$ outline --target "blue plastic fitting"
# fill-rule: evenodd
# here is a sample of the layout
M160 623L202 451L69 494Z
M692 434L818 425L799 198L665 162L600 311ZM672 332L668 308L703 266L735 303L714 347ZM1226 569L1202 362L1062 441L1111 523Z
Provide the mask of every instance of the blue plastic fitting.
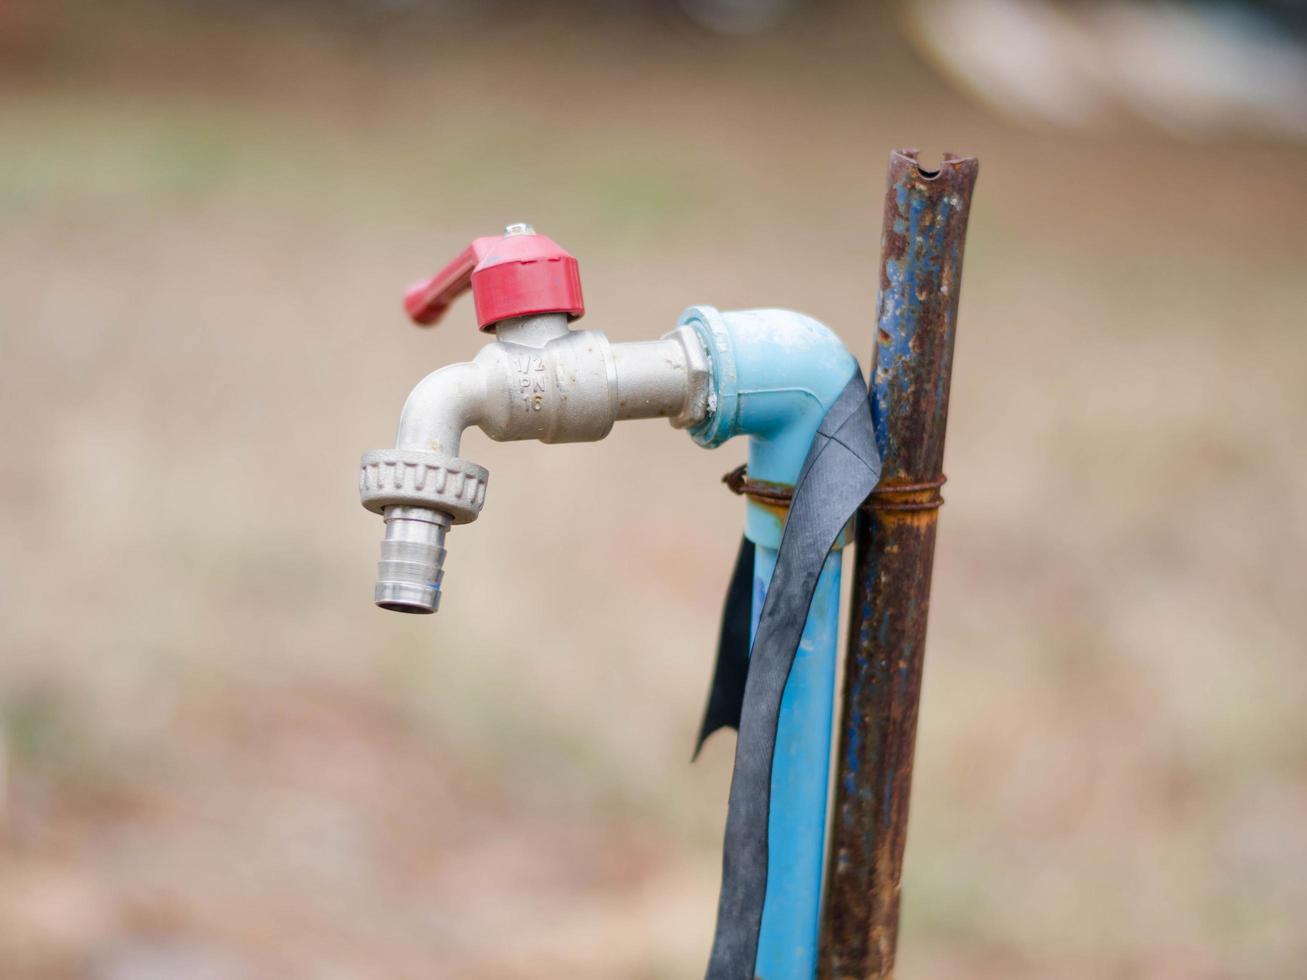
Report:
M749 479L792 486L797 479L820 421L858 367L856 360L830 328L807 316L791 311L774 309L722 312L710 306L694 306L684 312L679 323L694 328L708 350L711 366L710 412L704 422L689 433L701 445L713 449L736 435L749 435L748 470ZM774 511L750 500L746 515L745 535L759 545L778 549L784 523Z

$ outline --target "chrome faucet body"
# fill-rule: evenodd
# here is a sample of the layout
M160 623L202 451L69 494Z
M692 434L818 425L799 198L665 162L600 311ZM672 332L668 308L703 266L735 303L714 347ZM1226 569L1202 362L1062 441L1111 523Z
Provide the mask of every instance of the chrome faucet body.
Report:
M498 338L481 349L473 361L448 365L426 376L411 392L402 410L395 449L368 452L363 459L361 490L364 506L384 517L386 529L374 599L379 606L396 611L431 614L438 609L445 553L444 538L450 526L474 521L483 506L489 471L459 456L463 431L475 425L497 442L533 439L548 443L596 441L605 437L618 420L662 417L679 429L700 425L708 415L710 396L708 355L694 329L682 325L656 341L613 344L602 332L570 330L567 313L553 313L508 318L491 325Z
M613 344L600 332L570 330L564 314L550 314L505 321L496 325L497 340L484 346L473 361L445 366L423 378L409 395L401 415L396 448L458 456L462 432L475 425L496 441L538 440L549 443L596 441L605 437L617 420L664 417L680 428L698 424L706 416L708 365L705 351L692 330L681 326L657 341Z

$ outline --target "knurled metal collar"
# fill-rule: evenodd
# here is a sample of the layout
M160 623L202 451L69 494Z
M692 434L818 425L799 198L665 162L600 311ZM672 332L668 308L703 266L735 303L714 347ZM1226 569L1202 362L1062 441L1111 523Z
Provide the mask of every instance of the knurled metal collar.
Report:
M387 449L368 452L361 457L360 494L363 507L379 515L384 508L392 506L423 507L448 513L455 525L474 521L483 507L489 470L465 459L421 451Z

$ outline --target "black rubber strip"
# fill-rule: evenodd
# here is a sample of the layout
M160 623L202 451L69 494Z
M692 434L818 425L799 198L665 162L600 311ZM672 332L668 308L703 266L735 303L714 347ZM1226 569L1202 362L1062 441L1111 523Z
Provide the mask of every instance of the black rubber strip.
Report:
M749 663L750 643L751 607L755 546L747 537L743 537L725 600L719 637L717 657L707 703L692 760L697 758L707 738L721 728L732 728L738 730Z
M716 929L706 980L753 980L768 872L768 829L772 769L780 705L822 567L839 534L878 482L881 468L873 431L866 385L856 372L822 421L799 476L752 648L741 663L740 650L747 647L750 613L752 546L742 547L728 595L714 680L698 745L716 728L736 724L738 734L723 851L723 871Z

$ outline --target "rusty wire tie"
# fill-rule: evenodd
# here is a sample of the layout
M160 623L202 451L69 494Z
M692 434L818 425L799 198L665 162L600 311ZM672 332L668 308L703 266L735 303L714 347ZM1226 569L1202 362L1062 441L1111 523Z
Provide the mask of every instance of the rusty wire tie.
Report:
M862 507L868 512L879 511L912 512L938 509L945 501L939 491L948 479L944 474L939 479L918 483L877 485ZM747 464L742 464L722 476L722 481L734 494L746 496L764 504L789 508L793 497L793 488L778 484L752 480L747 476ZM934 491L930 496L920 500L901 499L910 494Z
M939 479L917 483L883 484L877 486L864 504L863 509L869 512L882 511L908 512L936 510L945 502L939 491L948 478L942 474ZM914 494L929 492L929 496L919 500L903 499Z
M749 497L761 503L788 508L792 502L794 491L793 487L780 484L752 480L747 476L747 464L742 464L723 476L722 481L733 493Z

